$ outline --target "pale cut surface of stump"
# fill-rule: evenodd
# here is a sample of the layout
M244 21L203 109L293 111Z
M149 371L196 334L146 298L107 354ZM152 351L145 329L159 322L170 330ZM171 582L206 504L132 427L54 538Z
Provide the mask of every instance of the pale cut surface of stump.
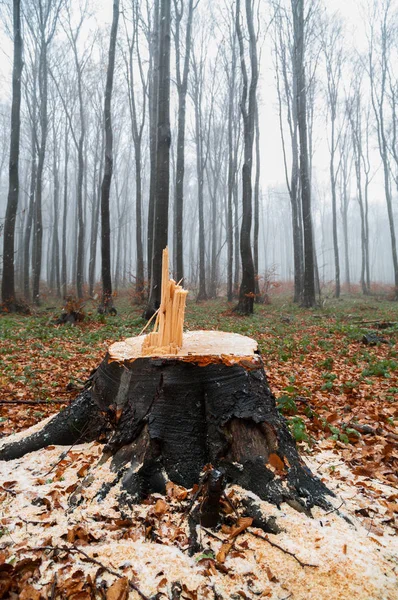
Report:
M173 358L188 359L201 357L210 359L224 356L226 357L231 356L232 360L248 357L257 360L259 358L255 354L258 349L258 345L256 341L246 336L238 334L219 331L212 331L200 330L198 331L186 332L183 336L183 344L176 354L164 354L161 348L158 349L151 354L144 354L148 358L162 356ZM124 339L122 342L116 342L110 346L108 352L111 360L124 361L129 361L143 356L141 352L143 343L147 336L143 335L137 337Z

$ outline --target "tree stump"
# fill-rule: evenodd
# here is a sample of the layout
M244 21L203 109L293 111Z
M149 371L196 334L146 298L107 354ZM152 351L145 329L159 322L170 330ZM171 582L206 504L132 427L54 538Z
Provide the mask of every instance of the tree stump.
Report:
M314 505L329 507L326 497L330 492L305 466L298 453L295 442L284 419L277 410L274 397L269 388L261 357L254 340L241 335L214 331L196 331L184 334L182 347L174 354L162 354L160 349L152 354L142 354L145 335L114 343L90 380L86 390L67 408L58 414L37 433L0 449L0 459L8 460L49 445L106 439L102 461L109 460L110 468L116 473L115 482L121 480L125 498L135 502L154 492L164 493L167 480L191 489L198 481L206 464L224 470L227 482L238 484L277 506L286 501L299 510L308 510Z

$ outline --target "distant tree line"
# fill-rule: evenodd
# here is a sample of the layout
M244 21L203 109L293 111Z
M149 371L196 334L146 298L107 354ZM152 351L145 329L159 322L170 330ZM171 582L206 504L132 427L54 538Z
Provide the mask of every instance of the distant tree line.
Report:
M398 262L396 244L398 160L397 5L396 0L375 0L362 11L366 43L361 49L346 44L347 24L321 0L271 0L267 3L245 0L213 4L208 0L113 0L112 24L99 27L94 3L89 0L9 0L1 5L5 32L13 41L13 67L10 105L3 101L0 121L2 146L0 158L0 232L3 238L2 265L2 303L7 310L19 310L22 299L39 304L45 292L61 298L70 293L81 299L98 295L101 311L112 311L114 292L129 286L137 303L145 304L148 318L160 303L161 251L170 245L174 277L195 290L199 301L224 293L240 313L251 314L255 300L261 299L260 279L279 267L282 277L294 280L294 301L309 307L315 304L324 278L333 279L336 298L359 277L362 292L368 295L377 276L374 257L386 249L385 235L378 249L372 243L379 227L371 216L381 211L371 198L372 181L382 174L389 249L390 278L398 300ZM262 190L261 180L268 167L261 154L268 141L262 106L265 102L262 69L273 70L285 182L276 189ZM327 187L320 182L313 164L321 127L329 156Z

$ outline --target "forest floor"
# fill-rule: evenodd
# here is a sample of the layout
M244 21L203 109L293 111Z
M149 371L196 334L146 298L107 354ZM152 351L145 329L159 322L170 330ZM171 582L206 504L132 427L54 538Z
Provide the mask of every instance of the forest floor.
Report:
M398 306L382 298L354 296L327 300L321 307L307 311L292 304L287 297L278 294L269 305L256 305L254 317L237 317L223 299L198 304L188 303L185 329L218 329L247 335L258 341L270 386L309 467L338 495L339 502L357 527L354 535L349 524L340 518L337 510L322 519L320 510L308 526L308 519L286 506L281 513L286 534L261 541L249 527L240 534L226 559L220 561L220 542L227 543L231 534L227 529L212 537L202 531L205 552L193 561L177 548L184 547L185 535L179 524L187 492L171 489L166 501L155 497L128 517L115 512L113 505L80 509L66 512L67 499L76 483L98 459L99 444L76 446L57 464L61 449L55 447L19 460L0 466L0 598L17 597L27 600L46 598L104 598L110 600L141 597L176 598L320 598L397 599L398 510ZM131 305L126 297L117 300L118 316L105 318L96 314L95 307L86 306L86 319L74 326L54 324L61 310L43 306L30 316L0 315L0 437L24 431L67 405L102 359L109 343L139 334L145 324L141 317L142 309ZM125 561L126 543L135 539L134 556ZM33 554L25 554L33 539L40 540ZM109 550L112 540L118 540L118 557ZM301 566L299 557L306 563L317 562L317 569ZM148 531L154 532L152 550L148 551ZM230 490L238 503L242 489ZM134 580L143 592L141 596L132 590ZM287 556L275 543L290 551ZM268 505L263 510L279 511ZM373 345L372 336L380 339Z

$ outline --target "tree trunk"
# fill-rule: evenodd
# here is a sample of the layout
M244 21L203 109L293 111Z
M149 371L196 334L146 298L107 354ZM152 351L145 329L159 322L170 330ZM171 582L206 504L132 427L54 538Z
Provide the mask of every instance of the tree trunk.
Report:
M392 5L387 1L383 7L380 26L381 44L380 51L381 55L378 59L378 71L379 81L375 80L376 75L373 60L373 36L370 40L371 44L369 56L369 71L371 86L371 97L376 123L379 151L383 165L384 185L385 195L390 233L394 279L394 298L398 301L398 257L396 239L393 207L392 205L391 176L389 160L389 153L385 117L385 102L387 91L386 86L387 80L390 70L389 60L391 52L391 45L392 34L389 28L391 18L389 11Z
M104 485L102 497L121 479L121 498L136 503L152 493L165 493L167 480L188 488L198 484L203 468L207 465L223 470L227 480L255 493L261 498L276 505L286 502L305 513L315 504L328 508L326 497L330 493L321 481L314 477L300 459L295 443L284 419L277 411L274 397L270 391L256 342L244 336L220 332L200 331L185 334L182 347L177 355L143 356L141 350L144 336L113 344L91 380L91 389L85 391L67 408L52 419L43 429L29 437L3 447L0 451L0 460L11 460L50 444L68 444L101 438L102 431L112 428L113 432L105 447L101 463L112 456L110 468L115 474L112 483Z
M160 9L159 76L157 120L157 145L156 168L156 188L154 214L153 245L150 295L145 317L150 318L160 306L161 282L161 266L163 249L167 247L168 241L168 223L169 189L170 174L169 170L170 148L171 140L169 111L170 99L170 25L171 11L170 0L161 0Z
M255 277L255 288L256 300L260 301L259 276L259 221L260 199L260 172L261 168L260 157L260 131L259 124L258 103L256 99L255 131L255 141L256 163L254 194L254 220L253 243L253 253Z
M61 295L65 300L67 293L67 260L66 255L67 235L67 225L68 203L68 172L69 150L69 125L68 120L66 120L64 138L64 178L63 201L63 211L62 234L62 248L61 252L62 256L61 261Z
M332 218L333 240L335 271L335 297L339 299L341 290L340 281L340 272L339 249L338 243L337 220L337 204L336 181L335 167L334 163L335 151L335 117L333 113L332 120L332 131L331 150L330 165L329 163L330 171L330 175L332 199Z
M24 297L27 302L30 301L30 287L29 283L30 279L30 260L31 238L35 200L36 178L37 169L36 154L36 132L35 130L36 126L34 121L32 121L32 128L31 151L32 155L29 200L29 205L25 231L24 242Z
M309 163L307 120L307 98L304 55L305 48L304 13L304 0L292 0L292 6L294 29L294 68L297 74L297 113L299 136L300 158L300 176L304 239L304 277L303 306L312 307L316 304L315 291L315 263L311 205L311 193Z
M135 155L136 191L136 275L134 301L139 304L143 303L145 290L144 287L144 259L142 233L142 138L146 117L146 106L147 84L143 75L141 55L139 49L140 44L138 23L139 19L137 2L133 7L134 24L132 38L129 42L129 58L127 68L127 77L129 93L129 104ZM136 105L136 101L135 80L134 76L135 68L133 64L134 60L134 50L136 50L142 88L142 103L141 118L140 122L138 121Z
M59 199L60 195L59 172L59 157L57 156L58 144L58 140L56 136L55 127L53 127L53 137L54 141L53 152L53 182L54 208L53 231L52 263L52 268L54 272L56 295L59 299L61 297L60 278L60 260L59 237Z
M239 204L238 183L236 180L233 191L234 209L234 294L237 298L239 291L240 269L240 256L239 241L240 237L239 230Z
M102 177L102 167L104 151L104 129L102 127L97 129L96 144L96 148L94 158L94 163L92 187L91 218L88 271L88 276L89 296L94 297L94 285L96 261L97 242L98 232L99 218L100 198L101 196L99 183Z
M175 0L174 3L176 13L175 34L176 70L178 98L178 128L176 154L175 201L175 251L176 277L177 281L182 281L184 276L183 253L183 218L184 194L185 151L186 96L187 94L190 57L192 21L193 17L193 0L188 0L188 10L185 41L185 54L182 74L181 71L180 27L182 16L182 9L179 13L177 3Z
M343 197L342 219L343 223L344 252L345 260L345 282L347 286L348 291L351 292L350 264L349 260L348 229L348 206L347 189L345 188L342 193Z
M21 85L22 70L23 66L22 57L22 40L21 33L20 0L13 0L13 23L14 45L12 89L11 130L9 166L9 188L6 213L4 224L3 264L2 281L2 301L8 310L17 310L17 305L15 295L14 251L15 225L18 205L19 187L19 163L20 129Z
M105 91L104 113L105 135L105 160L104 173L101 191L101 247L102 269L102 311L107 312L114 312L112 293L111 268L110 237L110 216L109 201L113 167L113 138L111 116L111 100L113 84L116 43L119 14L119 0L114 0L113 5L113 17L110 40L106 86Z
M151 285L152 275L152 262L153 252L154 230L155 197L156 189L157 157L157 134L158 112L159 72L159 0L154 0L153 13L152 38L150 46L150 53L151 71L149 79L149 120L150 138L149 142L150 148L150 183L148 209L147 240L147 266L149 287Z
M235 116L236 75L236 41L235 31L232 34L232 54L230 70L228 81L228 123L227 127L228 137L228 185L227 208L227 296L228 302L232 302L233 298L233 271L234 249L233 209L233 200L234 188L236 185L236 163L235 158L236 152L235 150L236 142L234 134L235 130L234 120Z
M195 120L196 126L197 177L198 195L199 236L199 289L197 297L197 301L207 300L206 281L205 258L205 237L204 214L204 193L203 186L204 186L202 145L199 141L199 136L201 136L200 128L198 124L198 116Z
M239 313L247 315L252 314L255 295L255 272L251 246L252 206L252 174L253 148L256 108L256 94L258 78L258 69L256 47L256 38L254 30L252 9L250 0L246 0L246 18L249 37L249 47L251 71L251 78L249 83L244 53L243 37L240 22L240 0L237 0L236 19L236 26L239 45L243 85L242 89L241 108L243 120L244 144L244 163L242 169L242 219L240 239L240 248L242 267L242 277L239 294L239 302L235 309Z
M40 302L40 282L42 263L42 242L43 238L42 205L43 175L47 141L48 121L48 63L47 56L48 42L45 38L45 33L43 28L40 35L39 79L40 107L40 120L41 136L38 153L38 162L36 183L35 206L33 224L34 224L33 253L33 302L38 305Z

